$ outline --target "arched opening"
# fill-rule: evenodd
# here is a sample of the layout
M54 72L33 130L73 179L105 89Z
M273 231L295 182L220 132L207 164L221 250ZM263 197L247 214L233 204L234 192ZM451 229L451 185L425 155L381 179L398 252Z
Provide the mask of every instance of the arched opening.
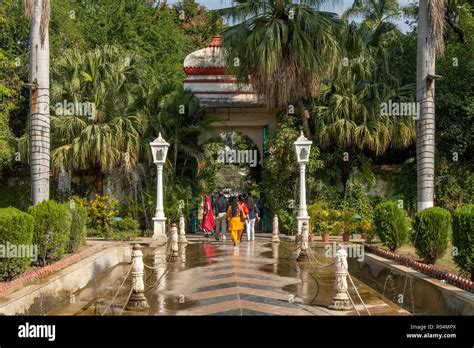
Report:
M198 192L216 198L218 191L222 190L225 196L228 197L241 193L245 193L254 197L256 203L261 196L261 189L263 154L253 139L247 134L236 131L221 131L215 133L215 136L209 138L200 145L203 149L205 158L202 162L205 166L198 162L196 181L198 186ZM270 232L270 215L267 209L262 209L260 216L262 218L257 226L258 231ZM198 208L196 219L197 221L201 220L201 207Z
M203 145L205 153L208 158L212 158L213 182L213 190L224 190L229 193L240 192L251 192L258 195L258 184L261 180L262 164L262 153L255 142L247 135L243 133L235 131L229 131L227 132L218 132L216 136L207 140Z

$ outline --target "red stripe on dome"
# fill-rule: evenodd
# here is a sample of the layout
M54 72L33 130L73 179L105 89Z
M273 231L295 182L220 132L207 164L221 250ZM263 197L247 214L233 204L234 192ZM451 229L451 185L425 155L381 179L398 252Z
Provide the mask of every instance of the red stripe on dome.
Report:
M183 67L184 71L186 75L226 75L226 70L228 70L224 67Z

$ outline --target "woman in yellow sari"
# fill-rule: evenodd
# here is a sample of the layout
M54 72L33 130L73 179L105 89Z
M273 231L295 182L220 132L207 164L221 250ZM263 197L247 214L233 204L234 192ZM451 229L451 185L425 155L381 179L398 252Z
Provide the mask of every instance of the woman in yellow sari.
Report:
M244 224L245 218L242 217L242 215L246 215L249 212L245 212L244 207L240 204L236 198L234 198L231 205L228 208L226 215L227 220L229 221L228 226L233 244L235 246L239 244L244 228Z

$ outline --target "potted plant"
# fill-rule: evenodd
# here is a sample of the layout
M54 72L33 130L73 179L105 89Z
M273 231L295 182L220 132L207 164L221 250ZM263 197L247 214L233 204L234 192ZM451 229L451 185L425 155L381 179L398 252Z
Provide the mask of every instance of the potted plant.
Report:
M328 231L327 230L323 232L321 236L322 236L322 241L326 243L327 241L328 243L330 239L330 235Z
M323 242L329 242L330 236L329 229L332 227L325 221L324 220L321 224L322 230L321 237Z
M344 232L344 230L343 221L337 220L339 221L334 221L330 227L332 231L331 235L339 236L343 234Z
M349 230L347 229L349 228L344 227L343 229L344 231L342 235L342 238L343 242L348 242L350 240L351 234ZM348 226L348 223L346 222L342 223L345 225L347 224Z
M348 242L350 239L352 233L356 227L355 224L356 220L354 219L354 215L352 212L348 211L344 211L342 214L342 219L341 223L342 231L342 236L343 242Z
M328 205L326 202L318 201L308 206L308 212L311 218L310 222L312 231L316 234L320 234L323 241L329 241L329 233L328 231L330 227L329 216L330 218L330 210ZM310 241L314 241L315 235L310 235Z

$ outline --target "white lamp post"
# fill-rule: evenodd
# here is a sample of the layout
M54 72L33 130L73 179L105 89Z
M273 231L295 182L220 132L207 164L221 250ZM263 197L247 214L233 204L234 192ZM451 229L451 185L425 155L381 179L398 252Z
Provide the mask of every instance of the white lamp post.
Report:
M302 131L300 137L294 142L296 153L297 160L300 165L300 187L299 197L300 195L298 214L297 218L298 222L298 234L301 234L302 228L303 223L306 222L308 227L310 218L307 212L306 201L305 167L309 160L312 141L308 140L304 135Z
M154 141L150 143L151 148L154 162L157 166L157 202L155 216L153 219L154 223L154 230L153 239L157 240L158 244L164 244L167 242L166 231L166 218L164 213L163 200L163 166L166 160L168 149L170 145L162 137L160 132L159 135Z

